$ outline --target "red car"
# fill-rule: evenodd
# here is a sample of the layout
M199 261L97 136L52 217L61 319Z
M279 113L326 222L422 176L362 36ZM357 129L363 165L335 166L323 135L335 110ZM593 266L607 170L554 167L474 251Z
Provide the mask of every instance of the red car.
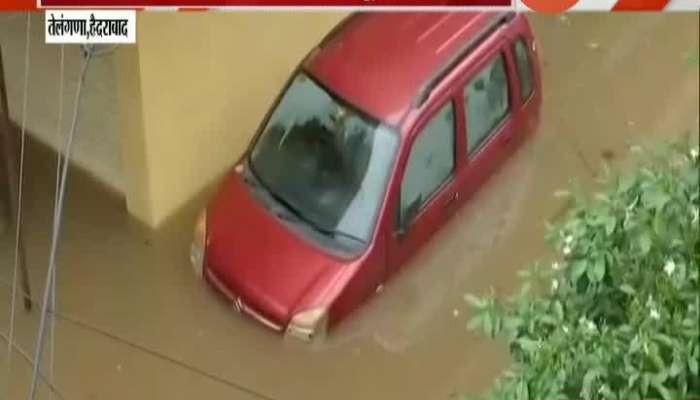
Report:
M342 22L307 56L293 74L264 120L246 152L222 182L219 190L197 222L190 258L197 273L231 300L237 309L276 331L309 340L319 337L373 294L377 288L395 274L471 194L475 192L538 125L541 100L541 80L535 42L526 16L514 13L455 13L372 13L352 15Z

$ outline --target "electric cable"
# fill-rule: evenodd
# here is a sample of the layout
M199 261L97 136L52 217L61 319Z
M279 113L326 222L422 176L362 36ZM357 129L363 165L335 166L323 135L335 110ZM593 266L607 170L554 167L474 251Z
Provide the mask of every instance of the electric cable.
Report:
M15 245L15 250L13 267L12 284L10 307L10 315L7 351L7 399L9 400L11 383L12 363L13 346L14 342L16 300L17 296L17 283L20 255L20 245L22 222L22 205L24 173L24 153L26 130L26 122L28 91L30 51L31 13L27 11L27 18L25 38L26 42L25 47L24 61L25 65L23 89L20 140L20 153L18 179L18 194L16 216Z
M59 239L60 239L63 206L65 195L68 171L73 141L77 127L78 114L83 86L89 63L92 57L94 46L90 45L83 45L83 55L80 74L76 90L76 95L71 126L70 130L65 141L64 154L59 185L59 193L54 210L53 228L46 281L43 297L33 365L33 369L29 397L30 400L34 400L36 397L37 386L43 350L43 342L45 334L45 328L49 305L49 301L51 294L55 289L55 273L56 267L55 263Z

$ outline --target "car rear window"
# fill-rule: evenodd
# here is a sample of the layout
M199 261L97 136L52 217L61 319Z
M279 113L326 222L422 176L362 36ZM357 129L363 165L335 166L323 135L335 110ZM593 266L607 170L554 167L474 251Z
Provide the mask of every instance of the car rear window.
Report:
M520 38L513 43L513 51L515 55L516 65L518 75L520 84L521 99L524 100L528 99L533 90L533 84L531 63L527 44L524 38Z

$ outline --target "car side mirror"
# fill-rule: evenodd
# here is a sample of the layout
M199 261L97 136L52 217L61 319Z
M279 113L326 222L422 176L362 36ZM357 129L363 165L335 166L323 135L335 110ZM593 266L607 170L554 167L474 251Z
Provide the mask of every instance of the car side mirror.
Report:
M422 194L419 194L408 206L403 213L400 213L399 218L398 228L396 231L396 236L400 237L404 236L408 229L408 228L418 213L422 204Z

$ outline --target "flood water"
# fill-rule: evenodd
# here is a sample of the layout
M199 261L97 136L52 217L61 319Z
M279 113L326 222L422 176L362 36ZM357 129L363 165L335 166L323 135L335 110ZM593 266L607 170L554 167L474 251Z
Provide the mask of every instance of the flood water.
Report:
M446 399L454 392L477 393L486 389L509 362L506 346L466 331L468 316L461 296L466 292L484 293L491 286L503 294L515 288L517 269L549 253L543 241L544 223L559 213L565 202L552 194L575 178L590 187L606 158L614 169L624 170L630 146L679 136L687 129L698 135L698 66L686 63L685 54L698 49L698 14L577 14L564 17L531 15L543 64L544 97L542 123L538 134L516 153L490 181L383 291L334 330L326 344L316 347L285 340L238 313L194 278L187 257L193 219L208 193L201 194L156 232L146 229L126 215L124 202L79 171L71 172L59 264L54 383L64 399L273 399L277 400L376 399ZM39 300L46 271L56 163L51 152L31 142L26 155L25 233L33 296ZM10 383L11 399L26 398L31 369L19 353L13 353L12 374L8 379L6 343L0 338L0 399ZM0 333L7 334L14 232L11 228L0 236ZM31 355L35 344L38 312L27 313L18 306L16 331L18 346ZM49 398L44 386L41 398Z

